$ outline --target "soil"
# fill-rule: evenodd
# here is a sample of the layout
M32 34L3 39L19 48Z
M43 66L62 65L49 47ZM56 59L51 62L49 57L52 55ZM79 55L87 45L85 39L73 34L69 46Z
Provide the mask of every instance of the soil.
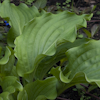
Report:
M100 98L100 89L98 88L97 88L93 90L89 93L86 93L81 90L77 90L75 91L73 90L77 88L74 86L70 88L63 92L60 96L55 99L58 100L100 100L99 96Z

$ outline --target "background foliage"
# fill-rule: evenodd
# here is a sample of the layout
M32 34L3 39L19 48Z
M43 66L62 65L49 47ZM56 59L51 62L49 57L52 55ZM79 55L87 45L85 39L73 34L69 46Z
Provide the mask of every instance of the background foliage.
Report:
M100 40L94 40L93 37L97 31L99 26L93 26L94 30L91 28L91 32L86 29L87 25L87 21L90 21L93 15L92 11L94 11L95 7L91 9L89 14L82 13L86 11L78 11L74 6L74 1L67 0L62 4L56 2L56 8L52 7L51 8L47 6L47 0L22 0L23 3L18 4L17 6L13 4L10 0L4 0L0 5L0 11L1 25L2 25L1 29L3 31L0 33L6 35L2 39L0 50L1 55L0 64L0 84L2 91L0 95L0 100L38 100L55 99L62 93L70 87L75 86L80 89L81 88L80 84L86 85L91 84L88 90L88 93L95 88L100 87L100 79L99 75L100 71L100 65L99 61L100 57L99 54L100 48L99 44ZM6 29L8 33L4 33L4 29ZM85 33L83 34L81 33L82 29ZM85 88L82 89L86 92Z

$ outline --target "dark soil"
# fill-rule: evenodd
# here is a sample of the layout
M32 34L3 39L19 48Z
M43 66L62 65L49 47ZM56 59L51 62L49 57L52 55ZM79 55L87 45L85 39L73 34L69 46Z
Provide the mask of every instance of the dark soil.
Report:
M56 100L62 100L66 99L71 100L80 100L80 97L77 91L74 91L72 90L76 87L74 86L68 89L58 97L57 98Z
M57 96L56 100L100 100L99 98L100 96L100 89L98 88L93 90L89 93L87 93L80 89L81 90L77 90L75 91L73 90L77 88L74 86L68 89L64 92L58 97Z

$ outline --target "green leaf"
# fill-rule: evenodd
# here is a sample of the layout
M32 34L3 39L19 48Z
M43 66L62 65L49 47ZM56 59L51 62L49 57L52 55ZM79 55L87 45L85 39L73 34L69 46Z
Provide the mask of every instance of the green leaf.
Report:
M1 44L0 45L0 54L2 50Z
M6 47L5 56L1 59L0 60L0 64L2 65L7 63L9 59L9 57L11 54L11 52L8 47Z
M14 99L15 97L15 95L14 95L16 91L22 91L23 90L23 86L22 88L21 82L20 84L17 78L18 77L11 76L5 76L7 77L3 77L1 83L0 81L1 88L2 86L3 91L0 95L0 100L16 100ZM18 93L17 92L17 94L18 94ZM16 97L17 99L17 96ZM1 98L2 98L3 99L1 99Z
M88 38L92 37L91 36L91 34L87 29L83 28L82 30L84 31Z
M62 44L57 47L57 51L56 51L55 55L48 57L49 56L46 57L41 61L36 69L36 71L34 73L35 76L33 76L37 79L43 79L46 74L51 68L52 66L65 57L66 57L65 54L65 52L69 49L80 45L88 42L90 40L88 39L76 39L78 40L74 40L76 41L72 43L70 42L66 42Z
M18 98L18 100L42 100L51 99L55 99L57 96L56 87L56 83L57 81L55 77L52 77L48 78L44 80L40 81L41 80L38 80L34 82L32 82L28 84L25 86L23 91L19 93ZM23 99L24 98L26 99Z
M26 3L30 4L35 0L26 0Z
M36 67L41 60L47 55L50 56L54 55L56 51L56 47L58 43L62 43L65 40L72 42L74 42L76 38L77 34L77 29L78 29L83 26L86 27L86 20L84 19L90 19L92 15L81 15L79 16L74 13L66 11L65 11L58 14L56 14L46 13L39 17L34 19L31 21L24 27L23 32L20 36L16 38L15 43L16 47L15 48L15 55L18 59L17 68L18 75L23 76L33 72Z
M10 93L8 92L4 92L0 94L0 100L10 100L8 99L12 100L14 100L9 98Z
M91 33L92 37L99 31L100 27L100 25L98 24L94 24L91 29Z
M36 0L35 4L34 2L34 6L35 6L39 9L40 8L44 8L46 6L47 0Z
M21 33L22 35L22 31L25 24L35 17L40 15L38 11L34 6L30 8L28 8L28 6L23 3L22 3L18 6L13 5L15 4L10 3L10 0L3 0L5 1L1 4L0 9L0 16L3 17L9 17L10 18L9 21L11 22L9 22L11 26L11 29L9 30L8 37L8 42L10 46L14 46L14 44L13 44L16 37L20 35Z
M81 90L79 89L86 91L86 87L90 86L88 85L90 84L80 83L82 84L77 84L75 85L78 90Z
M16 66L13 66L12 70L10 74L12 76L14 76L19 77L17 73Z
M54 68L54 67L51 69L49 73L56 77L59 81L60 80L60 76L59 78L61 68L60 67L59 65L58 67Z
M21 91L23 90L23 88L21 84L21 82L20 84L17 78L18 77L13 76L7 76L3 78L2 79L1 85L3 90L3 91L7 91L8 90L8 92L12 91L8 89L10 86L11 86L15 89ZM16 91L12 92L14 91L11 92L14 93Z
M95 84L96 85L93 85L89 86L88 91L89 92L99 87Z
M58 67L57 68L53 68L51 71L51 75L52 73L59 81L60 79L63 83L59 83L59 86L57 90L58 90L58 95L59 95L65 90L74 85L81 83L87 83L94 84L96 83L100 88L100 79L99 75L100 71L99 68L100 70L100 62L99 64L100 60L100 48L99 43L100 45L100 40L96 41L97 40L90 40L90 41L77 47L72 48L67 51L66 54L68 59L68 63L65 67L64 71L60 70L62 69ZM66 83L67 84L64 84L65 82Z
M67 89L77 84L82 83L87 83L85 77L84 73L80 72L76 74L72 80L70 79L68 79L67 74L65 77L63 74L60 66L59 66L55 68L53 68L51 69L50 74L51 74L57 78L58 79L57 84L57 92L58 96L62 93ZM68 76L70 73L69 71Z
M92 83L90 82L95 82L99 87L100 85L100 79L99 75L100 71L100 51L99 53L100 49L100 40L96 41L97 40L92 40L80 46L69 49L66 53L68 60L69 63L68 64L66 67L66 68L63 72L63 74L61 74L61 79L62 81L67 83L71 82L71 81L75 76L78 73L84 73L85 77L87 82ZM81 76L78 77L81 78Z
M96 14L99 15L100 15L100 11L97 11Z
M5 55L0 61L0 73L1 77L3 75L9 75L11 72L14 65L15 59L14 55L14 51L9 47L6 47Z

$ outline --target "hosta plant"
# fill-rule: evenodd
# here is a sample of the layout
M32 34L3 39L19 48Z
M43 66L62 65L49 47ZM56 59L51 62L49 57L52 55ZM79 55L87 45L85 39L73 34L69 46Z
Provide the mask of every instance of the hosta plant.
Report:
M11 27L8 33L7 34L7 44L4 56L3 57L0 61L0 85L2 89L2 91L0 95L0 100L42 100L51 99L53 100L63 92L70 87L80 83L85 83L94 84L100 87L100 79L99 75L100 71L100 45L99 47L100 41L98 40L94 40L86 38L80 39L77 38L77 29L78 31L81 27L85 27L88 25L87 24L86 20L90 20L92 16L92 14L86 15L88 14L76 15L74 12L64 11L57 14L54 14L43 11L42 10L41 14L35 6L29 8L25 4L21 4L18 6L13 5L15 4L11 4L9 0L5 0L1 5L0 3L0 16L5 19L8 19L9 23ZM61 63L57 66L55 66L57 62ZM2 51L2 47L0 47L0 52Z

